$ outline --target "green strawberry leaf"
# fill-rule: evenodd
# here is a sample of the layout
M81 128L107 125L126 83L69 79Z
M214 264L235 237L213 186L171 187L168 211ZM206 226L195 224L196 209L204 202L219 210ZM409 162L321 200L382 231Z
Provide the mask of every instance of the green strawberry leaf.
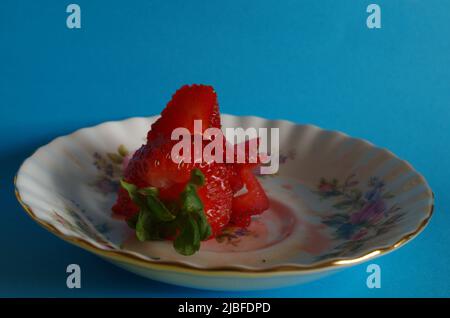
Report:
M138 193L144 196L157 196L159 192L157 188L155 187L147 187L145 188L140 188L138 191Z
M138 216L138 220L136 224L136 236L140 241L159 240L164 239L164 235L165 228L164 224L157 221L148 210L143 209L139 212Z
M181 201L181 208L183 212L188 214L192 218L196 221L199 228L200 239L205 240L211 235L212 231L206 217L203 204L197 193L197 186L204 184L205 178L202 172L198 169L194 169L191 173L191 180L186 186L180 197Z
M120 182L121 187L127 191L129 196L133 202L141 208L145 206L145 202L139 194L138 189L138 187L133 184L127 182L122 179Z
M141 210L138 215L138 217L136 225L136 237L141 241L151 240L153 236L151 232L152 226L152 220L150 214L145 210Z
M171 221L175 219L175 217L166 207L157 197L153 195L150 195L146 197L147 201L147 205L150 211L155 218L155 219L159 221L166 222Z
M173 245L176 251L181 254L187 256L191 255L198 251L200 247L200 240L199 229L197 224L193 218L188 217L184 217L180 223L182 224L182 228L181 232L174 241Z
M133 184L129 183L122 179L121 178L120 183L121 187L125 189L127 191L131 198L132 198L132 196L136 194L138 188Z
M203 204L200 198L198 197L196 188L195 186L191 184L187 184L185 188L181 194L181 209L186 212L189 213L193 213L197 214L199 213L203 213Z
M200 237L201 240L205 240L209 238L211 236L212 232L211 227L207 221L206 215L203 213L201 213L200 217L198 220L198 222Z

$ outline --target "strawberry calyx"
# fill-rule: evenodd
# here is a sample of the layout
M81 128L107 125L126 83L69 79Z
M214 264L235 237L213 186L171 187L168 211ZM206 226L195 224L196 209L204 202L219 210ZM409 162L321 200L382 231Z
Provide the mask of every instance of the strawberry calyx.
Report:
M191 255L200 249L200 241L205 240L211 236L211 228L207 220L202 202L198 196L197 189L206 183L203 173L197 167L191 171L191 175L190 179L179 196L178 201L163 202L159 196L159 190L155 187L151 187L139 188L131 183L121 180L121 187L128 192L128 194L134 204L139 207L139 212L127 219L128 225L135 230L136 236L140 241L157 240L161 240L169 238L174 238L173 245L176 251L183 255Z

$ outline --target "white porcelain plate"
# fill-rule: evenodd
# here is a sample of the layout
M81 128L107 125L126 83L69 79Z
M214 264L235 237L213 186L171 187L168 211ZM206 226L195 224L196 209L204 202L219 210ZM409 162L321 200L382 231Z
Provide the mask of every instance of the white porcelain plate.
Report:
M146 134L151 124L157 117L128 119L123 121L104 123L95 127L82 129L70 135L58 138L39 149L23 163L16 177L16 194L23 207L33 219L60 238L86 249L128 270L156 280L189 287L223 290L243 290L272 288L308 281L341 268L362 262L394 250L413 238L425 227L433 212L433 194L423 177L407 163L388 151L338 132L325 130L309 125L299 125L286 121L274 121L256 117L242 117L222 115L223 127L278 127L280 135L280 168L278 174L259 177L271 200L271 208L253 221L249 229L227 228L221 236L203 243L199 252L192 256L181 256L174 251L169 241L139 243L125 222L112 218L110 210L115 198L123 167L131 152L144 143Z

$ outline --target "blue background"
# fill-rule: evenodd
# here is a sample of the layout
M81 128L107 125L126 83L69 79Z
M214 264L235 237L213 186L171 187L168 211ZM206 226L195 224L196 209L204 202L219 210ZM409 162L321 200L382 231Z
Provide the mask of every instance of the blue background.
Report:
M267 1L257 0L235 1L76 1L82 9L82 30L70 30L65 26L67 1L1 1L0 6L0 181L1 217L0 296L200 296L248 297L271 296L303 297L342 296L380 297L385 296L450 296L449 195L450 71L450 0L416 0L376 1L382 8L382 30L369 30L366 26L366 7L372 1L301 1L297 0ZM147 116L158 113L178 87L186 83L209 83L216 87L222 112L243 115L248 114L315 124L328 129L335 129L388 148L411 163L427 178L436 196L435 214L426 230L416 239L399 250L374 261L382 267L382 289L371 290L366 287L366 264L354 267L319 281L283 289L240 293L221 293L183 288L146 280L115 267L87 252L63 242L41 228L21 210L13 195L13 178L21 162L39 146L82 127L133 116ZM80 264L82 271L82 289L67 290L65 268L70 263Z

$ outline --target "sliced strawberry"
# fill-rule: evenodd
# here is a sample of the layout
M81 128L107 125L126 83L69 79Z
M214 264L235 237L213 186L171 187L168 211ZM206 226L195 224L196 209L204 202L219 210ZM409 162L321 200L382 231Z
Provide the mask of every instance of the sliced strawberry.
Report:
M198 189L198 194L203 203L205 212L209 223L212 229L212 236L216 236L230 221L233 194L229 180L229 171L225 164L212 163L199 168L205 176L205 185Z
M255 215L261 213L269 208L269 200L261 185L257 179L253 174L250 169L243 169L239 172L245 185L247 192L243 194L233 197L232 208L231 223L241 225L242 223L246 223L251 215Z
M254 150L250 151L250 140L238 144L231 145L225 140L226 146L224 147L234 147L234 162L227 165L229 166L230 172L230 183L234 194L243 188L244 184L241 174L241 170L244 169L251 170L261 165L261 161L264 156L257 151L253 154ZM244 162L238 162L238 151L244 151ZM256 149L260 148L259 147L259 137L256 141Z
M229 180L232 191L235 193L242 189L244 185L244 183L240 174L240 167L234 164L230 164L228 165L229 173Z
M171 100L161 114L161 116L156 122L152 124L151 129L148 133L147 138L149 144L160 145L170 139L172 132L175 128L182 127L186 128L192 133L194 133L194 120L201 120L203 131L210 127L221 128L219 111L217 97L213 87L204 85L193 85L186 85L182 87L173 95Z

